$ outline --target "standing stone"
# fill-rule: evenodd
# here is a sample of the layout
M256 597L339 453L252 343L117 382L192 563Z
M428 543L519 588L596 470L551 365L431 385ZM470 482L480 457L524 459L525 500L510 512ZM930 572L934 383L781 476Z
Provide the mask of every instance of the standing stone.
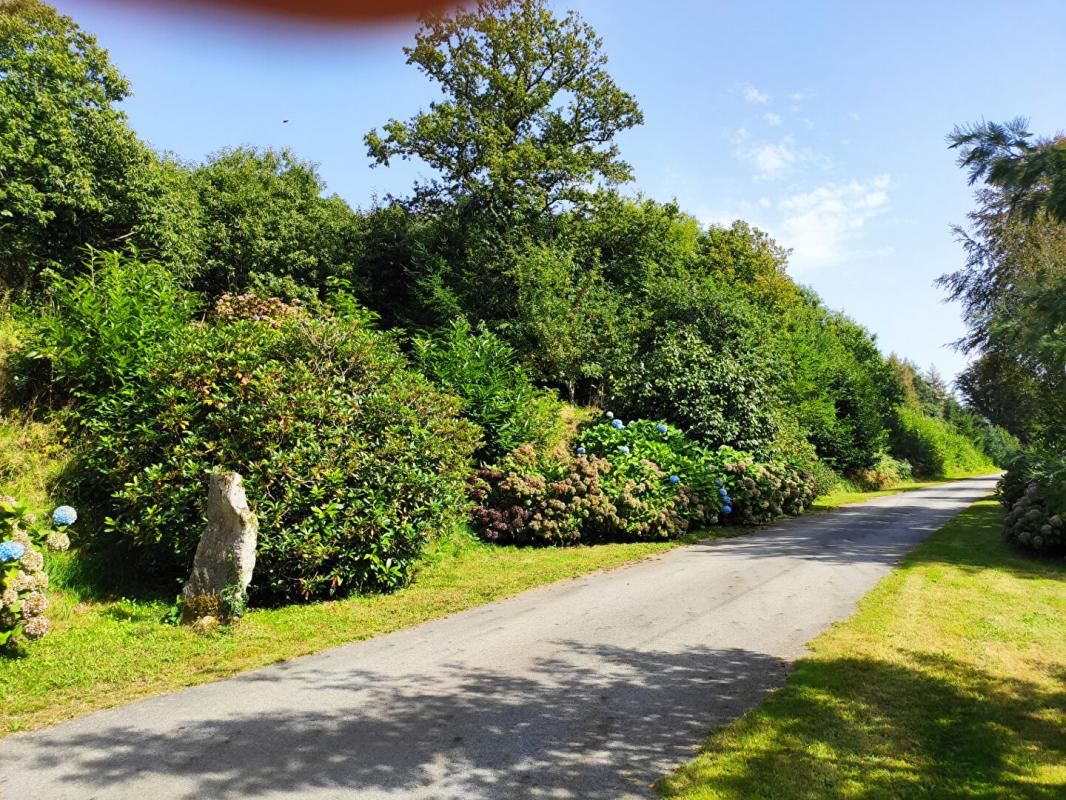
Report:
M241 476L235 472L221 472L210 475L207 515L208 523L198 545L191 574L182 592L182 623L189 624L208 616L228 622L233 616L233 605L223 599L242 599L251 580L256 558L258 525L256 517L248 505Z

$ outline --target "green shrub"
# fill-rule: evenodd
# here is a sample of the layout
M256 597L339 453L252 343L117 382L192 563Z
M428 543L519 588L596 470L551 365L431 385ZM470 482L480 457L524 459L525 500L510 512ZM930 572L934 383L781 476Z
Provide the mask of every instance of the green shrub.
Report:
M609 418L582 430L574 454L563 457L540 457L529 447L514 452L494 466L482 469L472 485L475 527L484 539L520 543L564 543L607 539L622 540L669 537L721 520L750 524L767 522L780 515L801 513L818 493L813 475L785 458L759 462L751 454L725 447L710 450L667 423L643 420L626 423Z
M765 524L782 515L795 515L803 512L817 496L816 487L811 474L783 460L758 461L750 454L722 446L715 454L725 474L724 487L732 501L730 521L742 524Z
M504 457L497 465L480 469L471 484L471 496L476 504L472 520L479 535L490 541L520 544L548 544L669 538L682 532L693 518L703 518L694 494L689 488L672 483L667 474L651 461L634 459L612 461L584 454L563 457L540 455L527 444Z
M23 383L37 381L37 385L28 387L34 394L53 386L66 395L92 397L122 385L137 385L144 379L145 371L194 314L197 305L195 296L181 289L168 269L155 261L142 262L134 256L94 251L86 265L86 273L71 277L53 275L47 296L49 300L27 337L27 349L22 352L22 365L16 367L23 377Z
M998 489L1001 501L1009 508L1004 534L1006 540L1037 552L1048 554L1066 553L1066 460L1061 454L1031 450L1020 453L1010 460L1007 471L999 483Z
M466 320L460 318L436 333L415 338L414 351L417 365L434 383L462 399L464 414L483 429L485 442L478 455L488 460L498 458L524 444L531 442L539 451L556 440L561 426L560 417L562 402L551 392L534 388L527 371L517 364L511 347L481 324L475 331Z
M477 444L476 428L458 417L458 403L410 370L391 338L360 323L285 314L283 319L221 321L185 327L137 386L125 384L79 405L76 411L84 444L77 464L82 494L107 513L106 525L86 533L87 546L133 559L158 580L184 578L205 522L206 478L215 469L240 471L260 524L259 550L250 598L258 603L327 597L361 591L388 590L407 583L426 538L457 521L471 456Z
M520 544L566 544L581 540L584 531L607 528L617 513L601 487L601 475L611 467L604 459L569 457L560 458L539 454L531 445L524 445L503 458L494 466L481 468L471 482L470 494L476 505L473 512L473 523L480 536L489 541Z
M761 451L769 446L777 431L777 422L772 411L775 405L766 365L752 353L736 353L703 340L694 328L668 326L656 338L648 353L634 362L618 379L612 390L611 405L628 417L665 418L698 440L711 446L724 444L742 449Z
M617 464L648 462L657 466L665 475L678 477L680 486L692 492L694 500L692 523L697 524L718 518L743 524L765 523L782 514L800 513L813 499L816 492L812 475L798 463L799 457L782 457L759 460L753 454L723 446L713 449L705 447L675 427L661 422L638 420L626 424L616 419L592 426L581 433L581 444L589 454L602 456ZM802 459L806 460L808 453L804 451Z
M946 477L957 472L968 472L992 466L988 458L970 439L954 430L950 423L926 415L916 408L905 405L899 407L892 426L891 439L892 453L895 457L906 460L911 464L914 474L923 477Z
M913 477L913 470L910 461L896 459L887 454L882 453L873 465L865 469L857 470L849 474L849 479L862 491L874 491L892 488L897 486Z

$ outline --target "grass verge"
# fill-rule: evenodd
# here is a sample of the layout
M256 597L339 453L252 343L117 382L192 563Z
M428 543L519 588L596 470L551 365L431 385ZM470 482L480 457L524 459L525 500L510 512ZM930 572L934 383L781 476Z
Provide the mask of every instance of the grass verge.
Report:
M988 499L973 506L928 539L862 601L856 615L814 640L811 657L801 660L785 686L759 708L709 737L699 757L657 786L664 797L688 800L719 798L993 798L1062 799L1066 785L1066 564L1028 558L1000 541L1004 511Z

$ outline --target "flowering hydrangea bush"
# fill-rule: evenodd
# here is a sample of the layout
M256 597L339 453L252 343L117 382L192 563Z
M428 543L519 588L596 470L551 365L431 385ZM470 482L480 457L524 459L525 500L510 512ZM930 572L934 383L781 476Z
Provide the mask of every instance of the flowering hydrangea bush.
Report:
M235 294L226 293L217 299L212 309L213 319L229 322L240 320L262 322L277 328L287 320L295 318L306 313L297 300L294 304L289 304L276 297L261 297L253 293Z
M563 460L537 457L532 448L519 448L496 465L480 470L472 486L475 527L485 539L515 543L645 539L673 537L693 528L726 521L750 524L767 522L780 515L801 513L815 496L814 478L785 460L757 461L751 454L729 448L707 449L672 425L649 420L624 421L607 412L604 420L583 430L573 456Z
M1066 554L1066 457L1053 453L1034 451L1022 452L1010 460L1007 471L997 486L1001 502L1009 509L1003 536L1006 541L1045 555Z
M48 586L48 576L44 569L44 557L38 546L57 551L68 550L70 543L67 528L77 520L76 510L68 506L60 506L53 514L54 530L42 531L33 515L26 513L26 505L9 496L0 496L0 647L13 645L21 635L30 640L40 639L50 631L50 623L45 614L50 605L45 592Z
M724 487L731 502L731 519L741 524L757 524L769 522L782 515L795 515L803 512L815 498L816 492L813 476L783 460L758 461L750 454L722 446L714 453L724 472Z
M582 541L666 539L685 529L691 519L704 517L692 490L672 484L665 473L653 463L630 458L613 461L597 456L576 455L564 457L540 456L528 444L513 451L494 466L480 469L471 483L471 496L475 503L473 521L478 534L490 541L520 544L564 544Z

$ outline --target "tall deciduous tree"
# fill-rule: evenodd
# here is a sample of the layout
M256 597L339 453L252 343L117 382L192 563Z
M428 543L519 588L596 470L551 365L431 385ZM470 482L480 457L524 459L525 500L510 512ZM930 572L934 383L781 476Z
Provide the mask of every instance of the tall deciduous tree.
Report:
M166 204L157 210L157 200L166 190L169 180L154 153L136 138L116 104L129 95L129 84L110 62L107 51L70 19L36 0L0 0L0 279L10 287L21 288L31 285L42 269L55 268L66 272L81 261L86 245L108 249L131 243L150 247L155 234L167 239L180 236L180 215L166 216Z
M196 169L191 179L198 196L202 229L203 267L195 282L197 287L211 294L242 289L257 281L265 281L273 291L284 291L279 282L314 288L322 286L329 277L353 278L358 249L359 218L339 196L322 197L325 186L313 164L301 160L289 151L237 148L220 152Z
M404 49L408 59L438 85L443 97L405 123L394 119L364 137L372 160L385 166L394 158L419 158L438 172L438 178L416 185L415 199L423 203L464 200L477 208L508 215L518 212L542 213L584 196L590 183L621 183L631 178L630 166L620 159L615 135L644 121L634 97L620 89L608 74L601 40L574 11L557 19L544 0L479 0L474 8L425 16L414 46Z

